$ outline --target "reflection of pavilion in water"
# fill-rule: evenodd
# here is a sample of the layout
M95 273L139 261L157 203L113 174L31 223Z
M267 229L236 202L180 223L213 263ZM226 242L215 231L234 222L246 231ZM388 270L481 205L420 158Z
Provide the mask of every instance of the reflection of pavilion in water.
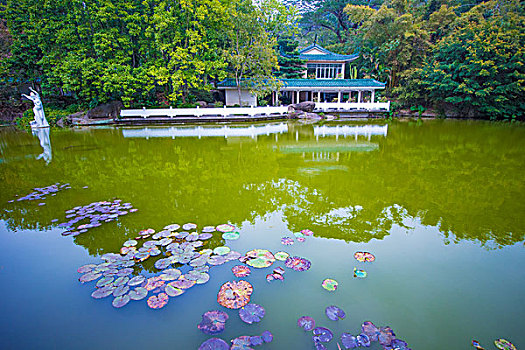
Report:
M295 142L287 142L279 144L279 150L283 153L300 153L305 161L324 162L338 162L342 153L357 152L366 152L375 150L379 148L379 144L371 141L372 136L378 136L387 137L388 125L364 125L360 126L340 125L330 126L324 125L322 126L313 126L313 130L308 130L306 134L304 129L294 131ZM359 137L365 137L366 141L360 141ZM315 141L312 140L315 136Z
M196 137L200 139L203 137L248 137L255 138L261 135L280 134L288 132L288 125L285 123L280 123L276 124L271 124L244 126L189 126L183 127L150 127L142 128L122 129L123 137L129 137L146 138L146 139L158 137L163 138Z

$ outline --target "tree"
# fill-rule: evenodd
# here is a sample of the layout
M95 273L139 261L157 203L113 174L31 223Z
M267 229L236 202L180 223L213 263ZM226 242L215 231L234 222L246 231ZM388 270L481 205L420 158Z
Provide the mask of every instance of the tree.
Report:
M451 103L468 116L481 116L493 118L503 118L522 117L525 113L525 50L525 17L517 7L510 5L504 6L494 0L479 5L465 13L458 19L455 29L438 43L431 58L420 71L423 86L429 90L429 96L435 101L445 101Z
M297 49L298 43L291 37L283 37L278 41L279 51L278 63L279 65L279 71L275 73L278 77L288 79L293 79L302 78L304 74L304 67L305 61L299 59L299 53Z

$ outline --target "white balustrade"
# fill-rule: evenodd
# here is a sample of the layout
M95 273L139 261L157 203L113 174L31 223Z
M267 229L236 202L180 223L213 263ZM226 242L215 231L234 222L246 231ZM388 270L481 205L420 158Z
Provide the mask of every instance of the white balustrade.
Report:
M368 102L357 103L351 102L316 102L315 105L315 111L321 111L325 112L332 111L351 111L356 110L379 111L389 111L390 107L390 102L376 102L372 103Z
M248 116L253 117L259 115L283 115L287 113L288 108L285 106L269 107L247 107L201 108L180 108L158 109L133 109L121 110L121 117L141 117L145 118L159 116L166 116L172 118L182 116L193 116L197 117L210 116L220 116L224 117L231 116Z

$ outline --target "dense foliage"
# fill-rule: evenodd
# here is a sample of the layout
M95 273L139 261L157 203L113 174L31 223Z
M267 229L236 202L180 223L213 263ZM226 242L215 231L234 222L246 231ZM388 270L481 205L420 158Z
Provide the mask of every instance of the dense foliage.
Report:
M41 90L48 103L92 107L107 101L120 100L127 106L184 106L200 100L214 101L210 93L219 81L227 77L234 78L240 87L250 78L250 89L260 97L279 87L276 77L299 78L302 71L297 49L316 42L335 52L345 54L360 53L359 59L352 64L350 75L359 78L373 78L387 83L386 96L403 106L436 107L440 112L473 117L523 119L525 107L525 27L524 5L516 0L469 1L463 0L286 0L264 0L255 2L248 0L45 0L7 0L1 2L0 35L0 107L21 105L20 89L28 83Z

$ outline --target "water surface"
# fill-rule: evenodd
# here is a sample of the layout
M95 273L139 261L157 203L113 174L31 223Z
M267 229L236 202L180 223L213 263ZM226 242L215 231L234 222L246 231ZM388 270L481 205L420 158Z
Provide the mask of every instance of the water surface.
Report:
M364 122L312 124L286 123L130 128L88 128L51 131L49 137L5 128L0 130L0 277L4 281L0 293L0 347L4 349L30 349L156 348L196 349L208 337L196 329L203 313L217 308L231 315L220 337L227 341L241 335L256 335L267 329L274 333L274 341L258 349L314 349L309 335L295 325L301 315L312 315L319 325L331 328L337 337L327 345L333 350L342 332L359 333L363 320L390 327L414 349L468 349L473 338L490 350L495 339L508 338L519 348L525 346L524 265L525 197L525 128L511 125L460 121L430 121L368 125ZM150 310L144 301L132 302L120 310L111 307L111 298L97 300L90 298L95 283L80 284L76 270L81 265L101 262L100 255L118 251L122 243L147 227L158 231L168 224L194 222L200 226L230 223L238 227L241 239L225 243L217 233L208 246L213 247L225 244L243 254L256 247L309 258L313 267L304 273L286 269L284 282L264 280L270 269L254 270L246 279L255 286L251 301L266 307L266 316L260 324L245 325L234 310L227 310L216 303L216 295L223 282L236 279L231 272L232 262L210 269L211 280L172 300L161 310ZM79 205L118 198L140 210L75 237L63 237L54 220L65 221L65 211ZM68 183L73 187L46 199L40 207L37 201L8 202L42 187L57 183ZM279 240L308 227L316 236L284 247ZM336 304L347 312L346 320L331 322L324 314L324 307ZM375 253L376 261L368 264L358 263L352 256L358 249ZM320 288L324 278L336 278L339 289L332 293ZM365 268L369 277L360 281L352 276L353 267ZM156 270L145 263L149 273Z

